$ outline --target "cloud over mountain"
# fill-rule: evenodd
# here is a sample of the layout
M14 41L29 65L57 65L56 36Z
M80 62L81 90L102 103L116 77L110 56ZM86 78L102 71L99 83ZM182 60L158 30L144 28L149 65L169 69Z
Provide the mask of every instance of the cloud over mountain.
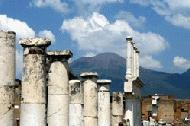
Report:
M133 36L135 43L136 41L136 46L140 49L142 56L142 58L145 58L151 62L151 60L154 65L156 60L152 58L152 55L153 55L165 50L167 47L167 42L161 35L151 32L145 32L147 33L140 32L132 28L126 20L118 19L113 22L109 21L105 16L95 11L92 15L86 18L84 17L75 17L72 19L68 19L63 21L63 23L61 27L62 32L67 32L69 33L72 40L78 45L80 50L86 51L86 53L91 53L95 54L105 52L114 52L121 55L121 56L125 56L126 52L126 44L125 39L127 35ZM161 66L158 62L156 68L158 68ZM146 56L151 57L151 58L146 58L148 57Z
M176 56L176 58L175 56L173 60L174 66L175 66L182 69L189 69L190 67L190 60L189 60L185 58L180 56Z

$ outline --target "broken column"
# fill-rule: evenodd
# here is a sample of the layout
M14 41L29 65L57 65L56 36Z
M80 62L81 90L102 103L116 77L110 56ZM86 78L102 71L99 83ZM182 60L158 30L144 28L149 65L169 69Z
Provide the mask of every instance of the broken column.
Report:
M29 39L21 39L20 43L24 49L23 63L23 67L22 86L22 94L21 109L20 122L20 126L46 126L46 98L46 71L45 67L46 63L46 49L51 43L49 40L40 38L33 38Z
M49 51L48 54L49 69L48 76L48 113L47 117L48 121L48 126L69 126L69 73L68 60L72 55L71 51L65 50L63 51Z
M121 92L113 92L112 95L112 118L111 116L112 120L112 126L118 126L119 124L119 123L123 122L123 93Z
M125 111L125 115L124 119L127 123L128 120L130 126L140 126L141 124L141 94L142 82L139 78L139 52L137 48L135 47L131 37L129 37L125 40L127 40L127 66L126 71L133 72L131 73L126 73L126 80L124 84L125 102L126 107L125 105L126 110ZM132 65L132 69L131 67ZM128 60L129 59L131 60Z
M130 36L127 38L126 38L128 42L127 47L127 55L126 62L127 60L126 65L127 68L126 73L126 77L124 78L132 78L133 74L132 76L133 72L132 74L133 68L133 55L134 57L133 52L133 48L132 44L133 46L132 39Z
M111 80L108 80L102 79L97 81L98 87L98 126L110 126L111 122L110 119L110 91L109 86L111 82Z
M80 80L70 80L69 83L69 90L70 98L69 113L69 126L83 126L83 86L81 84Z
M0 31L0 126L14 126L14 113L13 115L14 107L14 94L15 76L15 57L16 53L15 46L16 45L15 40L16 36L15 32L9 31L8 32Z
M158 112L158 106L159 96L156 94L152 96L152 118L156 120L157 120Z
M97 124L98 122L97 117L98 113L97 108L98 104L97 89L97 80L98 74L93 72L83 72L85 73L81 73L81 75L79 76L81 76L83 80L84 92L84 126L96 126L99 124Z

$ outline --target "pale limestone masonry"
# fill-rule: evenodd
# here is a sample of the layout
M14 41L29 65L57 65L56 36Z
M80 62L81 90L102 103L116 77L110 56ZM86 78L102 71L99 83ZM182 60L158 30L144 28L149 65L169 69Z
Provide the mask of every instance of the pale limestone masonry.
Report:
M97 112L98 103L97 86L97 79L98 75L97 73L89 72L83 72L85 73L81 73L80 76L81 76L83 80L84 90L84 126L97 126L98 124L98 110Z
M48 60L50 67L49 66L48 77L48 113L47 118L48 122L48 126L69 126L69 74L68 59L73 56L72 55L71 51L66 50L62 51L50 51L46 54L48 54Z
M47 121L46 120L46 75L47 77L45 65L46 65L46 49L51 43L49 40L40 38L33 38L29 39L21 39L20 43L24 49L23 64L22 88L22 94L21 109L20 122L20 126L46 126Z
M69 83L69 92L70 98L69 113L69 126L83 126L83 87L80 80L70 80Z
M110 109L110 86L111 80L108 80L102 79L97 81L98 87L98 126L110 126L111 124Z
M112 118L111 116L112 121L110 122L112 122L111 126L117 126L121 123L123 122L123 93L121 92L113 92L112 95Z
M15 32L9 31L8 32L0 31L0 126L14 126L14 113L13 115L14 107L14 95L15 77L15 49L16 47L15 48L16 41L15 43L16 36Z
M47 47L51 44L50 40L43 38L30 38L19 40L23 48L23 64L22 85L17 86L17 90L15 90L15 76L16 34L10 31L6 32L0 31L0 126L18 126L15 121L17 117L17 124L20 118L20 126L96 126L117 126L121 125L134 126L141 126L141 92L142 82L139 78L139 52L131 37L127 38L127 58L126 67L127 65L124 87L124 92L113 92L112 99L112 103L110 103L110 88L111 80L107 80L103 79L97 80L98 76L97 72L84 72L80 74L81 80L77 79L68 81L73 77L70 70L68 61L73 55L70 50L56 51L46 51ZM159 109L157 106L158 97L153 97L152 108L153 116L157 117ZM14 106L17 114L14 118ZM19 92L21 89L21 99L19 94ZM125 108L123 103L125 99ZM17 91L17 96L15 92L15 91Z
M141 94L142 82L139 78L139 52L137 48L136 49L135 44L130 36L126 38L127 42L127 53L126 74L126 82L125 80L124 85L125 109L125 114L124 118L125 122L129 124L131 126L140 126L141 124Z

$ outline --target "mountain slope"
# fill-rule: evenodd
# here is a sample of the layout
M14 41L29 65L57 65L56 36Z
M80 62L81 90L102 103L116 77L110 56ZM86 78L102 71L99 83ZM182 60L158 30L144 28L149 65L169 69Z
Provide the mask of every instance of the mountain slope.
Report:
M111 87L111 91L123 91L123 84L125 75L126 67L126 62L124 58L117 55L118 54L110 53L103 53L93 57L82 57L72 62L71 65L72 72L78 76L82 72L90 71L97 72L98 72L99 76L99 78L107 79L111 79L112 81ZM143 95L153 94L157 93L158 94L173 95L179 98L190 98L190 70L182 74L173 74L161 72L156 71L147 69L140 67L140 77L144 83L144 86L142 90Z

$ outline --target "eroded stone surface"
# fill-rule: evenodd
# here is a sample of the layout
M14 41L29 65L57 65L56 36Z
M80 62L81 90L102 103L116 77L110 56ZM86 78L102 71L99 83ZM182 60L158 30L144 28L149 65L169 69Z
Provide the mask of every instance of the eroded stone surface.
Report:
M97 77L99 75L95 72L84 72L79 75L84 78L87 77Z
M20 122L20 126L46 126L46 78L47 74L46 69L46 47L50 45L50 41L45 39L39 38L33 38L31 39L23 39L19 42L24 48L24 56L22 84L22 94L21 109Z
M113 92L112 95L112 115L123 115L123 93L121 92Z
M46 79L45 62L46 64L45 57L45 56L41 54L30 54L25 56L24 57L24 67L23 71L22 86L22 103L44 103L45 105L45 93Z
M111 120L110 113L111 115L110 108L110 92L98 92L98 126L110 126L111 124Z
M83 93L83 87L80 81L81 80L70 80L69 83L70 101L71 104L83 104L83 95L84 91Z
M48 74L48 94L52 94L53 96L53 94L68 95L69 93L69 83L68 72L67 67L68 63L67 62L63 63L63 62L56 61L56 62L51 63Z
M20 44L24 47L30 46L29 47L35 46L39 47L42 46L46 47L50 45L51 43L51 41L49 39L45 38L24 38L26 39L22 39L19 41L19 45Z
M72 53L70 50L65 50L61 51L49 51L47 52L48 56L57 57L55 56L60 57L62 57L65 58L63 57L68 58L72 57L73 54Z
M16 52L15 48L16 42L15 43L16 36L15 32L9 31L0 31L0 126L13 126L14 124L14 115L13 111L14 101L14 94L15 76L15 58Z
M14 85L15 83L15 66L16 62L15 57L16 53L15 55L16 50L15 47L16 42L15 41L16 37L14 32L6 32L0 31L0 76L1 74L0 79L0 85Z
M69 51L51 51L47 53L48 55L49 64L48 77L48 126L68 126L69 124L69 69L68 60L72 55L73 54Z
M97 80L98 87L98 91L101 92L101 91L105 91L105 92L110 90L110 86L111 80L102 79L98 79L100 80Z
M83 87L80 80L70 80L69 83L69 92L70 98L69 113L69 126L83 126L83 99Z
M84 80L83 82L84 88L84 125L86 126L90 125L97 126L98 121L97 123L98 110L97 112L98 103L97 86L97 73L87 72L86 73L82 73L81 76Z

